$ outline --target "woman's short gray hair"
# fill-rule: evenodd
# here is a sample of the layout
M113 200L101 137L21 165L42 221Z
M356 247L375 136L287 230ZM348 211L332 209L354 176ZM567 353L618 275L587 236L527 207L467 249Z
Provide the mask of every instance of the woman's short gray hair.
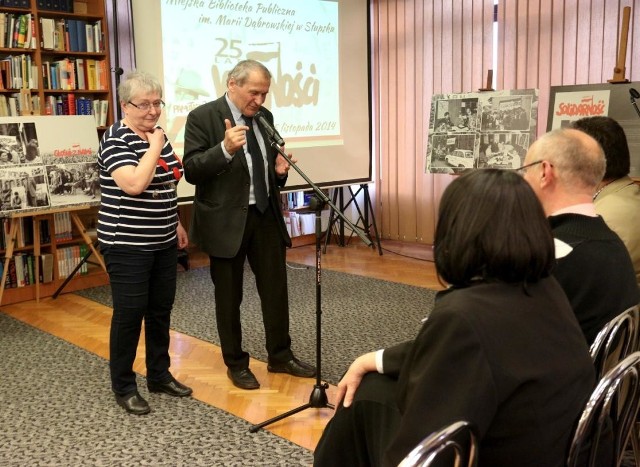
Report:
M153 75L149 73L140 71L133 71L128 73L120 83L117 90L120 102L128 102L135 97L142 94L157 93L162 98L162 87L160 81Z

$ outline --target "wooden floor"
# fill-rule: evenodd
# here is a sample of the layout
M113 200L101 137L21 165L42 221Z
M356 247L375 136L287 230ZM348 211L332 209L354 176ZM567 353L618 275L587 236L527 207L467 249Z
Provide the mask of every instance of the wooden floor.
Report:
M303 379L267 372L265 363L252 360L250 366L261 384L261 390L245 391L235 388L227 378L219 347L192 337L172 331L170 352L172 360L171 371L176 378L195 389L193 397L256 424L307 403L315 384L315 379ZM0 311L107 359L111 309L69 292L54 300L50 298L4 306ZM431 258L431 250L425 246L404 244L388 241L382 242L383 255L379 255L377 250L366 247L358 241L345 247L330 245L320 259L321 268L356 274L433 289L440 289ZM309 408L266 427L270 431L308 449L314 449L325 425L334 413L330 408ZM316 265L316 250L314 245L292 248L288 253L288 261L311 266ZM134 370L145 375L143 341L142 338ZM191 267L206 266L208 259L196 255L191 261ZM330 386L327 392L329 402L333 402L335 388ZM105 391L109 391L109 383L105 380Z

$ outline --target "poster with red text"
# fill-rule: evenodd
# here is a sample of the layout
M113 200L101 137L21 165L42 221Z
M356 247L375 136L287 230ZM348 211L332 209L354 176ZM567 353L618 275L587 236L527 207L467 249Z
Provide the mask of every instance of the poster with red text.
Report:
M93 116L81 116L42 116L4 117L0 118L0 217L8 217L18 213L78 206L91 206L99 204L99 183L97 161L99 142Z
M640 178L640 111L636 102L636 96L640 95L640 81L614 84L608 83L597 84L562 86L551 86L550 91L550 98L547 125L547 131L570 126L573 121L583 118L598 116L607 116L613 118L621 125L625 132L630 152L630 176L636 179Z

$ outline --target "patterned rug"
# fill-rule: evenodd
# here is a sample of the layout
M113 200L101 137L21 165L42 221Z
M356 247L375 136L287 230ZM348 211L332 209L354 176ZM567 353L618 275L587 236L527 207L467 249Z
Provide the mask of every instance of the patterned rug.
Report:
M143 378L137 383L141 393L155 408L150 414L140 417L127 414L115 404L109 391L105 391L104 382L109 380L107 361L91 353L0 313L0 456L0 463L3 467L50 466L309 466L313 460L311 452L265 430L252 434L248 432L250 423L191 398L178 399L160 394L148 394Z
M322 379L336 385L352 360L363 353L414 338L421 325L421 321L431 310L435 294L432 290L322 269L321 281ZM177 294L172 315L171 329L219 345L215 316L214 290L207 267L178 273ZM288 269L288 280L290 304L290 331L295 355L309 363L316 363L316 293L315 268L295 265ZM266 362L265 340L259 301L252 272L247 266L245 273L244 296L242 307L243 347L254 358ZM112 306L109 285L74 292L106 306Z

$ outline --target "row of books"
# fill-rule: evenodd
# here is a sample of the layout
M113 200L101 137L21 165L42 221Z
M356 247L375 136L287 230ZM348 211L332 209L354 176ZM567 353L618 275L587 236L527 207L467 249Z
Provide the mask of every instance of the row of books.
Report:
M287 231L291 237L295 237L305 235L315 234L315 213L303 213L292 211L286 211L283 213ZM328 227L330 211L325 209L321 213L321 231L324 232Z
M14 7L23 8L29 8L30 6L30 0L0 0L0 6ZM40 3L40 0L37 1Z
M59 279L67 278L79 264L84 256L88 253L89 247L83 243L82 244L66 246L62 248L57 248L58 266ZM79 275L84 275L88 273L88 266L86 262L84 262L76 274Z
M37 8L44 10L50 10L66 12L73 12L74 10L73 0L37 0ZM8 0L8 1L27 3L27 7L30 0ZM6 2L7 0L3 0Z
M41 45L42 49L49 50L73 52L84 52L97 53L105 51L104 36L102 30L102 24L100 20L93 22L88 22L84 20L67 19L40 18L41 32Z
M34 243L34 232L32 218L26 217L20 217L13 219L18 223L16 235L16 247L21 248ZM8 218L2 218L2 235L0 235L0 249L5 250L8 243L10 232L10 227L12 219ZM49 221L43 218L40 222L40 244L47 244L51 242Z
M42 65L43 85L43 89L56 90L106 90L108 86L109 72L106 60L101 60L81 58L70 58L66 57L52 62L50 61L44 61Z
M41 115L40 96L36 95L14 93L9 95L0 94L0 117L9 117L27 115Z
M67 210L62 212L57 212L53 214L54 228L53 234L56 241L65 240L69 240L73 238L73 226L70 213Z
M53 281L53 255L50 253L44 253L37 257L31 254L22 253L18 253L9 260L5 285L5 289L23 287L36 284L35 275L36 267L35 263L39 260L39 283L47 283ZM0 275L4 270L5 262L0 262Z
M48 10L68 12L73 12L74 9L73 0L37 0L37 8L43 10ZM30 8L30 0L0 0L0 6L20 8Z
M7 48L28 48L33 49L36 45L34 31L34 18L30 13L26 14L0 13L0 47Z
M73 94L67 94L54 96L52 95L46 97L45 108L45 115L94 115L96 122L96 126L106 126L108 111L108 101L104 99L94 99L82 96L77 97Z
M53 214L53 233L49 220L45 218L39 220L40 224L40 244L47 244L51 242L51 233L57 241L73 239L73 226L70 213L68 211L58 212ZM11 222L15 220L18 223L16 237L16 247L20 248L33 244L34 234L32 218L28 217L20 217L15 219L7 218L2 218L2 235L0 239L0 248L5 249L9 240Z
M305 192L301 191L299 192L290 192L282 195L283 210L288 210L304 208L309 206L310 200L313 195L311 192Z
M0 59L0 89L36 89L38 85L38 78L37 76L38 68L33 61L31 55L25 54L11 55Z
M15 255L9 260L5 285L5 289L23 287L36 284L36 261L39 261L38 268L39 283L48 283L53 281L54 277L54 273L53 268L54 258L52 253L44 253L37 256L28 253L20 252ZM63 279L68 277L80 263L82 259L89 251L89 247L85 244L78 244L57 249L58 265L58 278ZM85 261L76 273L76 275L84 275L88 274L88 265ZM0 262L0 277L3 272L5 261Z

